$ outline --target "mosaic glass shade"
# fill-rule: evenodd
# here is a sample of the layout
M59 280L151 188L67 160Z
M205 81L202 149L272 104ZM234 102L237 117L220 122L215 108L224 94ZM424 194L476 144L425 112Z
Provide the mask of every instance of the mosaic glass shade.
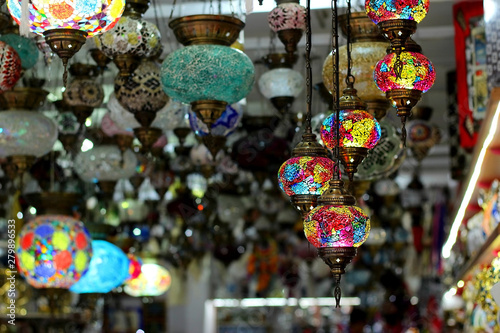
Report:
M160 67L153 61L146 60L141 62L132 75L127 77L117 76L115 80L114 90L116 98L123 107L131 113L144 112L156 112L165 107L168 101L168 96L163 92L160 81Z
M13 110L9 111L4 111L0 112L0 157L19 155L34 156L39 157L44 155L50 151L57 140L58 135L57 126L54 121L40 113L35 111L28 111Z
M58 114L56 118L57 124L58 132L62 134L75 134L78 132L79 128L79 124L76 117L73 113L74 112L62 112Z
M280 189L289 196L298 195L321 195L328 187L328 182L333 176L335 164L331 159L324 157L310 157L302 156L300 157L293 157L284 162L281 166L278 173L278 178Z
M370 222L369 218L360 207L353 206L322 205L313 209L307 216L304 222L304 231L307 238L310 243L317 248L330 247L358 247L365 242L368 237L370 229Z
M380 99L385 99L385 94L378 89L373 79L373 71L377 62L386 55L386 49L388 44L384 42L358 42L352 44L352 74L355 78L355 86L359 97L364 101L368 101ZM347 75L347 45L342 45L339 50L339 67L340 71L339 90L342 91L346 88L346 83L344 79ZM325 60L323 66L322 75L325 86L332 94L333 90L333 68L332 55L330 54Z
M104 92L102 86L96 82L95 78L86 78L78 77L71 81L64 91L63 96L64 101L70 106L85 106L95 108L99 107L102 103L104 98Z
M118 147L114 145L100 145L102 146L97 146L90 150L85 152L80 152L75 158L74 167L75 171L81 179L87 182L108 181L116 181L120 179L127 179L135 174L137 163L137 159L135 155L132 151L128 150L122 154Z
M378 121L370 114L362 110L340 110L340 147L361 147L371 149L377 145L381 135L381 130ZM323 142L328 149L334 149L336 145L336 114L332 114L324 120L321 127L321 138Z
M88 270L79 281L70 288L70 291L77 293L106 293L119 286L129 277L129 260L125 253L119 248L111 243L103 240L92 240L93 255Z
M127 16L123 16L111 30L94 38L97 48L101 50L107 57L112 58L117 55L130 54L135 56L148 58L154 54L160 46L161 36L157 26L145 20Z
M373 22L377 24L384 21L400 19L416 21L417 23L421 22L428 13L430 0L365 0L365 9L368 16Z
M222 114L220 118L212 125L211 130L211 135L218 136L227 136L231 134L238 126L243 115L243 108L239 103L235 103L235 104L227 106L225 110ZM199 136L205 136L209 134L208 128L206 124L201 121L196 115L196 113L190 110L189 113L189 123L192 130Z
M433 127L428 121L422 120L413 120L408 122L407 126L408 130L408 145L409 147L421 145L425 146L430 144L431 146L435 143L433 135Z
M268 99L276 97L296 97L301 93L305 86L305 80L299 72L288 68L278 68L267 71L263 74L258 81L258 87L260 92Z
M16 251L19 271L25 278L30 285L36 288L68 288L81 279L82 275L87 271L93 252L90 235L83 223L68 216L58 215L41 215L23 226L17 238Z
M88 33L88 38L106 31L112 28L117 22L121 16L125 5L125 0L78 0L70 2L59 0L31 0L29 3L29 22L31 31L37 34L42 35L46 30L61 29L71 29L80 30ZM8 0L7 4L9 12L19 26L21 24L21 4L22 0Z
M13 88L21 76L21 60L19 56L13 47L4 42L0 42L0 92Z
M166 268L156 264L147 263L142 265L141 274L137 278L126 283L124 289L125 293L135 297L152 296L159 296L165 293L170 288L172 280L170 274Z
M203 100L213 100L226 102L230 104L236 103L245 97L252 88L254 80L254 67L252 61L243 52L226 46L214 45L192 45L177 50L170 54L163 63L161 73L161 78L164 90L168 96L181 102L188 103Z
M377 145L372 149L370 151L358 168L356 175L356 179L371 180L386 177L397 170L406 157L405 150L401 138L393 124L387 120L380 120L381 133L381 137Z
M396 89L401 89L418 90L424 93L430 89L434 83L436 75L433 65L427 57L420 53L403 51L400 55L400 60L402 64L401 76L397 77L394 66L397 61L397 55L394 53L387 54L384 58L377 63L374 72L374 79L376 84L381 91L385 92Z
M141 273L141 268L143 264L142 259L139 257L133 254L129 253L127 256L129 260L129 274L127 279L126 282L130 281L137 278Z
M268 20L269 26L275 33L282 30L295 29L305 30L306 26L306 11L305 7L297 3L283 3L278 5L268 14Z
M35 66L38 60L39 52L36 42L32 39L28 38L15 34L5 34L0 37L0 41L2 41L13 47L19 56L21 61L21 67L24 69L29 69Z

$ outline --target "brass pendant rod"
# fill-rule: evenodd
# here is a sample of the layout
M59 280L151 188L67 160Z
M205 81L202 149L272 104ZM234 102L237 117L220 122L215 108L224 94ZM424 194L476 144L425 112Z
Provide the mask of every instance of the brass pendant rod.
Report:
M340 164L340 106L339 102L340 98L339 83L339 52L338 15L337 0L332 0L332 34L333 38L332 43L332 52L334 53L332 58L333 64L333 87L334 91L333 96L333 102L334 110L336 117L336 145L334 153L336 161L336 171L334 174L334 179L337 180L341 179L339 166Z
M351 38L352 28L350 24L351 16L351 0L346 0L347 4L347 13L346 26L347 56L347 70L346 83L348 87L353 87L355 81L355 77L352 74L352 45Z
M312 83L311 85L312 78L311 59L310 55L311 51L311 30L310 7L310 0L306 0L306 52L305 56L306 66L306 116L305 123L306 127L305 129L305 133L310 134L312 133L312 127L311 123L312 113L312 98L311 100L312 92Z

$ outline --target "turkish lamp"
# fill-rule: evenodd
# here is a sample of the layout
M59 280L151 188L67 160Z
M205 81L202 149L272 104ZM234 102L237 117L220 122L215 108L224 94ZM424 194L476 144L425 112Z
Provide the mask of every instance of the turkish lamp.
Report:
M339 119L340 125L339 158L343 165L351 183L358 166L367 155L369 150L375 147L381 136L381 130L378 121L370 114L365 111L366 105L357 95L357 91L350 84L344 91L342 96L339 101L340 111ZM321 137L325 145L328 149L335 150L337 141L337 126L336 115L333 113L323 121L321 129Z
M237 39L244 25L242 21L234 17L219 15L195 15L178 18L169 23L178 41L185 46L169 54L162 64L161 77L164 91L169 97L184 103L190 103L193 110L202 121L210 128L222 114L228 104L236 103L245 97L251 90L254 80L254 67L252 61L242 52L229 46Z
M329 189L322 194L318 199L318 203L317 207L310 211L304 221L304 232L309 242L318 249L318 253L321 258L329 267L336 281L336 285L334 293L336 301L336 306L339 307L341 295L340 283L341 277L344 273L347 266L357 254L357 248L367 240L370 230L370 219L361 208L355 205L355 198L346 192L344 188L344 183L340 180L332 179L329 184Z
M365 10L368 16L373 22L379 26L384 37L390 41L394 51L398 54L405 49L405 45L408 38L415 33L417 27L417 23L420 23L428 13L430 0L421 0L417 1L409 0L385 0L381 1L375 0L365 0Z
M26 70L31 68L35 66L38 60L39 56L39 51L35 41L32 39L22 36L21 36L13 31L9 31L6 33L4 32L0 37L0 41L2 41L13 47L19 56L21 63L21 67Z
M390 53L377 63L374 72L374 79L376 84L380 90L386 93L386 97L390 100L393 106L397 108L397 115L401 118L402 126L402 136L404 144L406 144L406 120L411 114L411 110L419 101L423 93L427 92L433 86L436 76L435 69L430 60L421 53L421 47L410 39L410 42L406 44L406 50L401 52L399 56L395 53Z
M276 0L277 5L268 15L268 23L271 30L277 33L278 37L284 45L287 53L292 54L297 51L297 46L306 28L306 11L305 7L300 5L298 0Z
M284 162L281 166L278 172L278 181L280 189L290 197L293 207L300 212L305 217L316 205L318 197L328 188L328 184L333 175L336 165L331 159L327 157L327 151L322 145L318 143L314 134L307 132L302 135L302 140L292 151L292 157Z
M0 111L0 127L2 130L0 133L0 157L6 157L9 163L15 166L17 171L17 175L22 178L23 173L31 167L36 159L46 154L53 148L58 136L57 126L53 120L47 117L37 110L44 102L48 92L40 88L35 88L23 87L3 92L0 96L0 109L6 111Z
M148 297L159 296L167 292L171 285L172 279L168 270L164 267L156 263L145 260L144 264L141 267L141 271L138 277L132 280L126 281L124 288L124 292L133 297Z
M431 148L440 142L441 134L439 128L429 122L432 112L432 108L428 107L417 107L413 109L411 119L408 123L408 146L410 149L414 158L420 163L428 154Z
M16 84L21 76L22 64L21 59L13 47L6 43L7 42L0 41L0 52L1 56L0 67L0 93L12 89Z

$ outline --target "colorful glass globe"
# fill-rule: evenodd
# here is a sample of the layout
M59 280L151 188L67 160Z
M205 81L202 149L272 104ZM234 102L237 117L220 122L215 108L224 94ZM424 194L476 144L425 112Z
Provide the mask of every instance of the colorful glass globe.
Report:
M36 42L32 39L28 38L15 34L10 33L0 36L0 41L2 41L13 47L19 56L21 61L21 67L24 69L29 69L35 66L38 60L39 52Z
M16 251L19 271L25 278L30 285L36 288L69 288L81 279L82 275L87 271L93 252L90 235L83 223L68 216L58 215L41 215L23 226L17 238Z
M95 108L99 107L102 103L104 99L104 92L102 86L96 82L95 77L96 76L88 74L90 75L77 76L72 80L66 88L63 94L63 98L66 104L70 106L83 106L91 108Z
M140 64L135 70L132 76L117 76L115 80L114 90L116 98L125 109L134 114L141 112L148 112L155 113L162 109L168 103L168 96L163 92L160 81L160 68L154 61L144 60Z
M34 111L11 110L0 112L0 145L0 156L3 157L16 155L20 155L40 157L48 153L53 147L58 137L58 133L57 126L54 121L41 113Z
M373 22L377 24L384 21L400 19L405 20L411 20L420 23L427 14L428 13L430 0L365 0L365 9L368 16Z
M268 19L269 27L275 32L284 30L293 29L306 30L306 11L305 7L297 3L290 2L288 3L281 3L276 6L268 15Z
M433 132L434 128L428 121L422 120L416 119L418 120L413 120L409 121L407 125L408 131L408 143L409 147L421 145L426 145L430 143L434 144Z
M310 243L317 248L334 247L358 247L365 242L368 237L370 230L370 222L369 218L362 209L356 206L326 205L322 205L313 209L307 216L304 222L304 231L307 238Z
M289 68L277 68L268 71L263 74L258 81L258 87L260 92L268 99L276 97L296 97L300 95L305 85L305 80L299 72Z
M127 279L126 282L128 282L132 280L137 278L141 273L141 270L143 263L141 258L133 254L129 253L127 256L129 260L129 274Z
M371 149L377 145L381 135L381 130L378 121L371 115L365 111L361 110L340 110L340 147L361 147ZM336 115L332 114L323 121L321 128L321 138L323 142L328 149L334 149L336 145L336 132L337 128L336 123Z
M189 110L189 124L191 128L197 136L205 136L209 134L209 133L214 136L227 136L231 134L236 129L240 122L243 115L243 109L240 103L236 103L232 105L227 105L225 110L222 114L220 118L211 126L211 130L209 132L207 125L200 120L192 110Z
M364 102L381 99L385 99L385 94L378 89L373 79L373 71L377 62L386 55L387 42L357 42L352 44L351 56L352 56L351 70L352 74L355 78L355 84L358 95ZM323 82L326 88L332 93L333 91L333 70L332 53L324 61L322 72ZM341 78L347 77L347 45L342 45L339 50L339 74ZM342 91L347 88L344 78L339 81L339 90Z
M172 280L170 274L167 269L159 265L150 263L144 263L141 268L141 274L137 278L127 282L124 287L124 290L128 295L136 297L153 296L159 296L165 293L170 288Z
M398 56L394 53L390 53L377 63L374 72L374 79L376 84L381 91L385 92L397 89L417 90L425 93L431 88L434 83L436 75L433 65L427 57L420 53L403 51L400 55L399 60L402 66L401 74L397 76L395 69L395 65L398 61Z
M5 42L1 41L0 44L0 92L13 88L21 76L21 60L18 54L13 47Z
M93 255L87 272L83 275L81 279L70 288L70 291L77 293L107 293L119 286L129 277L129 259L121 249L109 242L102 240L92 240Z
M238 102L246 96L252 88L254 80L254 67L252 61L243 52L226 46L216 45L192 45L177 50L170 54L163 63L161 71L161 79L165 93L172 98L184 103L189 103L204 100L212 100L225 102L231 104Z
M113 58L118 55L129 54L140 57L148 58L154 54L160 46L161 36L159 30L154 24L142 19L128 16L122 16L113 28L105 33L94 38L96 46L99 49L109 58Z
M281 190L289 196L298 195L321 195L328 187L328 182L333 176L335 164L331 159L324 157L311 157L301 156L299 157L293 157L284 162L281 166L278 173L278 180Z
M123 154L117 146L113 145L101 145L95 147L90 150L83 152L81 152L75 157L74 166L75 171L81 179L87 182L110 181L116 181L120 179L128 179L136 173L137 159L134 153L127 149Z
M71 2L56 0L33 0L29 2L29 25L32 32L41 35L46 31L56 29L73 29L87 32L89 38L106 31L112 28L120 18L124 9L125 4L125 0L96 0L90 1L79 0ZM22 0L8 0L7 4L9 12L19 26L21 26L21 4Z

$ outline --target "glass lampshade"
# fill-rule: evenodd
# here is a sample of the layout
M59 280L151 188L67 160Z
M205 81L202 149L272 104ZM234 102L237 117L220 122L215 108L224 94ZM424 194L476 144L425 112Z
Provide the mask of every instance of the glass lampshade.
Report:
M76 134L78 131L80 126L75 115L71 112L67 111L68 112L61 112L57 115L56 120L57 122L58 132L62 134Z
M377 145L381 135L381 130L378 121L371 115L365 111L361 110L340 110L340 147L361 147L371 149ZM336 134L337 130L335 114L332 114L324 120L321 129L321 138L323 142L328 149L334 149L336 145Z
M69 2L58 0L33 0L29 2L29 23L31 31L37 34L42 35L46 30L61 29L71 29L80 30L88 33L88 38L106 31L112 28L120 18L124 9L125 4L125 0L95 0L91 2L83 0ZM21 26L21 4L22 0L8 0L7 4L9 12L17 24Z
M19 56L13 47L2 41L0 43L0 92L13 88L21 76L21 60Z
M50 151L57 140L58 135L57 126L51 119L38 112L34 111L10 110L12 111L4 111L0 112L0 145L0 156L4 157L9 156L17 155L34 156L39 157L44 155Z
M374 72L374 79L376 84L381 91L386 92L392 90L399 89L418 90L422 92L428 91L434 83L436 75L433 65L427 57L420 53L403 51L400 55L400 59L402 66L401 75L398 77L395 70L395 65L398 61L397 55L394 53L387 54L384 58L377 63Z
M107 181L116 181L120 179L127 179L135 174L137 163L137 159L135 155L132 151L128 150L122 154L119 148L114 145L101 145L84 152L81 152L76 156L74 164L75 171L81 179L88 182Z
M70 106L84 106L92 108L97 108L102 104L104 97L104 92L102 86L96 82L95 77L86 76L84 77L77 77L69 83L65 90L63 94L64 101Z
M433 134L434 128L430 122L424 120L416 119L417 120L412 120L408 122L407 126L408 130L408 147L419 146L427 146L432 147L436 143Z
M19 56L21 61L21 67L24 69L29 69L35 66L38 60L39 52L36 42L32 39L15 34L11 33L0 36L0 41L2 41L13 47Z
M365 242L368 237L370 230L370 221L368 216L364 213L362 209L356 206L322 205L313 209L307 216L304 222L304 231L307 238L310 243L317 248L332 247L358 247Z
M328 187L328 182L333 176L335 164L331 159L324 157L310 157L302 156L300 157L293 157L284 162L280 168L278 174L278 178L280 189L289 196L298 195L321 195Z
M196 115L196 113L190 110L189 113L189 123L192 130L199 136L205 136L209 134L216 136L227 136L231 134L238 126L243 115L243 109L240 103L235 103L227 106L225 110L222 114L220 118L211 126L211 130L209 132L207 125L200 120Z
M153 61L147 60L143 60L131 76L117 76L115 80L114 90L116 98L123 107L131 113L144 112L149 112L156 113L166 105L168 101L168 96L163 92L160 81L160 67Z
M129 259L121 249L109 242L102 240L92 240L93 255L88 270L79 281L70 288L70 291L77 293L107 293L119 286L126 280L129 275Z
M159 296L165 293L170 288L172 280L170 274L167 269L157 264L146 263L141 266L141 274L135 279L125 283L124 290L128 295L136 297L155 296Z
M377 24L384 21L399 19L410 20L420 23L427 14L428 13L430 0L365 0L365 9L368 16L373 22Z
M35 288L68 288L81 279L82 275L87 271L93 252L90 235L83 223L68 216L58 215L41 215L23 226L17 238L16 253L18 260L18 267L20 274L24 276L28 283Z
M282 3L277 5L268 15L268 20L269 26L273 31L277 32L283 30L292 29L296 29L305 30L306 26L306 12L305 7L297 3L289 2L291 3Z
M379 90L373 80L373 71L377 62L386 55L387 43L383 42L357 42L352 44L352 48L351 52L352 58L352 74L355 78L355 85L358 95L362 100L367 101L381 99L385 99L385 94ZM339 74L341 79L339 81L339 90L342 91L346 88L346 83L344 79L347 75L347 45L342 45L339 50ZM324 61L322 73L323 81L326 88L332 93L333 91L333 70L332 53Z
M263 74L258 81L258 87L261 93L268 99L276 97L296 97L301 93L305 86L305 80L299 72L289 68L277 68L268 71Z
M161 79L165 93L172 98L185 103L189 103L202 100L213 100L226 102L230 104L236 103L245 97L251 89L254 81L254 67L252 61L243 52L226 46L216 45L191 45L172 52L163 63L161 73Z
M123 16L118 21L114 27L105 33L94 38L97 48L101 50L107 57L112 58L118 55L128 54L147 58L154 54L160 46L161 36L157 27L152 23L142 19L128 16Z
M126 282L128 282L135 279L141 274L141 270L143 263L141 258L133 254L129 253L127 256L129 260L129 274L127 279Z
M135 135L132 131L121 128L115 124L111 118L110 113L111 112L107 112L103 117L101 121L101 129L106 136L111 137L115 136L116 135L124 135L133 137Z

